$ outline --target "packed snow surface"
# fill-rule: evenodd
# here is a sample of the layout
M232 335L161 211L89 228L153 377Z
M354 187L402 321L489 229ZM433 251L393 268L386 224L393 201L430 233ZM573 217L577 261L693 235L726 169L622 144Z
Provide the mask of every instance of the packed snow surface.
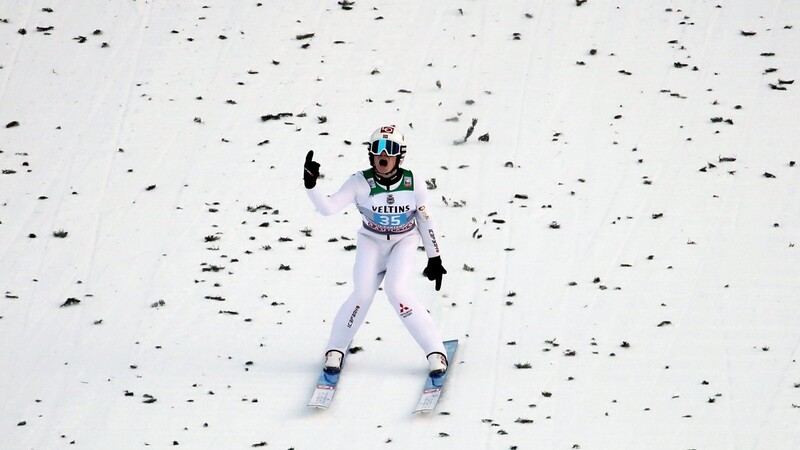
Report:
M800 96L800 3L793 1L510 1L205 1L129 0L84 2L3 0L0 9L0 449L116 448L431 449L795 449L800 441L800 169ZM380 292L348 358L331 410L306 408L321 366L331 318L350 290L358 211L322 218L306 198L301 177L304 154L313 148L324 177L317 186L329 194L368 162L363 143L374 129L388 123L403 128L409 147L404 165L428 183L447 273L440 293L421 275L412 281L447 339L460 339L446 389L435 414L412 415L428 369L423 356Z

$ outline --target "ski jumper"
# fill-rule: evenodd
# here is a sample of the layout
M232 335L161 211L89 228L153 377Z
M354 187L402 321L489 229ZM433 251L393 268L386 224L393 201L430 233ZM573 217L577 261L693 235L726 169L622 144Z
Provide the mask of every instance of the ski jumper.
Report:
M345 351L362 323L377 291L382 282L389 302L406 328L426 355L435 352L445 353L441 335L426 307L419 301L410 288L409 282L413 266L413 260L421 237L428 258L439 256L439 248L432 218L427 210L427 191L424 184L416 183L411 171L403 169L401 178L391 186L383 186L378 183L373 168L353 174L333 195L325 196L316 189L306 189L307 194L319 212L326 216L339 212L351 204L355 204L362 216L362 227L357 233L357 248L353 274L353 291L341 306L333 321L327 350Z

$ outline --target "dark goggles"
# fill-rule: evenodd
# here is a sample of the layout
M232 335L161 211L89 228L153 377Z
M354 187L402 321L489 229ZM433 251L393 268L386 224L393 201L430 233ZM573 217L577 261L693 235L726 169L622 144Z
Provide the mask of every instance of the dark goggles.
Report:
M379 155L384 152L389 156L395 156L401 154L401 146L399 143L389 140L385 139L381 139L371 143L369 151L372 155Z

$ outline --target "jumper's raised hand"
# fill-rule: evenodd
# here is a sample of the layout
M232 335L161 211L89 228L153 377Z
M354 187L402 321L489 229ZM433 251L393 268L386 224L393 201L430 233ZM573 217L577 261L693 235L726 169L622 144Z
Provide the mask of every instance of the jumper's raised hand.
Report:
M305 186L307 189L311 189L315 187L317 179L319 178L319 172L320 164L314 161L313 162L313 157L314 151L310 150L307 154L305 159L303 177Z

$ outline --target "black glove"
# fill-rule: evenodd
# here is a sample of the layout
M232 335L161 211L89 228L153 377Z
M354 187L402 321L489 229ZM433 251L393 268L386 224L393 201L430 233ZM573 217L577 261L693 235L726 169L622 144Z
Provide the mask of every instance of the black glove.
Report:
M447 273L446 269L442 265L441 257L437 256L438 257L429 258L426 268L423 271L423 275L427 277L429 280L434 281L435 279L435 290L438 291L440 290L442 282L442 276Z
M304 165L304 170L303 177L305 186L307 189L311 189L315 187L318 178L320 174L319 172L320 164L312 160L314 152L315 151L311 150L307 153Z

